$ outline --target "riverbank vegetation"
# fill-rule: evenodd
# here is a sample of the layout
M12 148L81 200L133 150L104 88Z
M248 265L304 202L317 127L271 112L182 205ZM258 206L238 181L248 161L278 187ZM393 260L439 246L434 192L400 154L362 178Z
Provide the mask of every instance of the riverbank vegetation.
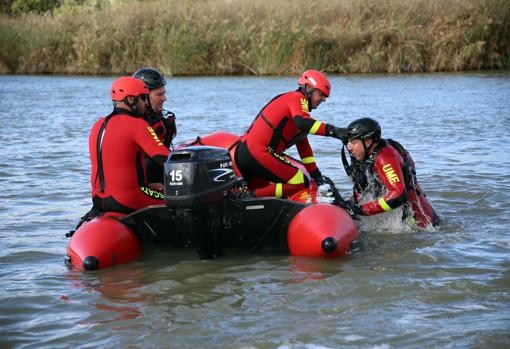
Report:
M148 1L126 0L3 0L0 17L0 73L109 74L131 73L143 65L160 68L166 75L204 75L245 74L266 75L297 74L308 67L332 73L405 72L453 71L487 69L505 69L510 67L510 7L507 0L314 0L286 0L278 1L256 0L154 0Z

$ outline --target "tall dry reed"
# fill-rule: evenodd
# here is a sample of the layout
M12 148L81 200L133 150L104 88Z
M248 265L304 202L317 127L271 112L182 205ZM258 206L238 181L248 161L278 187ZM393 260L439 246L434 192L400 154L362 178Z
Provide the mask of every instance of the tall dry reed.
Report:
M14 17L0 16L0 71L7 73L121 74L132 72L141 66L155 66L170 75L271 74L296 74L307 68L313 68L332 73L347 72L418 72L508 68L510 64L510 7L507 0L318 0L312 2L305 0L270 1L264 0L172 0L166 1L90 0L81 6L63 6L52 14L39 15L31 14Z

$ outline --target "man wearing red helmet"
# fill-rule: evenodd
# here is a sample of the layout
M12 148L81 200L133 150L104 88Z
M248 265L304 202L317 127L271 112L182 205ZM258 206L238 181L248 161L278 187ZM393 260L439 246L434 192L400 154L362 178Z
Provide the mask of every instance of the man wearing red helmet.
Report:
M150 188L149 184L145 182L143 159L145 154L160 164L164 163L169 154L169 150L161 141L155 132L143 117L145 112L148 107L149 91L144 82L133 77L123 77L114 81L111 88L111 93L114 109L111 114L98 120L93 126L89 138L89 149L92 166L91 177L93 206L96 210L129 213L141 208L151 205L164 203L164 194L160 191Z
M303 73L298 81L299 88L295 91L288 92L275 97L267 105L263 107L241 139L236 149L235 160L243 176L248 182L249 190L254 190L256 197L272 196L281 197L287 197L300 190L309 186L309 181L302 171L286 160L282 152L295 144L302 162L311 176L319 185L323 184L322 176L316 164L311 147L307 138L308 134L333 137L344 140L345 129L326 124L311 118L310 111L316 108L329 97L331 88L330 82L324 74L315 70L308 70Z

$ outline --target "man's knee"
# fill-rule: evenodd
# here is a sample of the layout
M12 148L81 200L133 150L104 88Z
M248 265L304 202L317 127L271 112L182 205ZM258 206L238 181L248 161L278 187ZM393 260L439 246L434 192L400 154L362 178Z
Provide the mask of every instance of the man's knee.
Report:
M294 185L303 185L303 187L308 188L310 184L308 177L304 175L303 171L302 171L298 169L293 177L287 181L287 184Z

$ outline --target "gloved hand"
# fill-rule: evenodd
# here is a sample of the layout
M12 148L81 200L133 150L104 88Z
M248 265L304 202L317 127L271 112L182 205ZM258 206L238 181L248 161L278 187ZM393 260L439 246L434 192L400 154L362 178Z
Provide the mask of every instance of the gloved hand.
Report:
M326 127L326 134L327 136L339 139L346 145L348 141L346 128L341 128L333 126L334 125L327 124Z
M339 203L341 203L345 201L341 196L333 181L328 177L327 176L323 176L325 183L329 188L327 191L327 196L335 198L334 199L331 204L340 205Z
M346 210L348 210L351 215L365 215L363 209L363 207L357 202L352 199L348 201L344 201L344 203L343 203Z
M325 184L325 181L319 169L316 170L309 174L314 180L316 182L317 186L320 186Z

